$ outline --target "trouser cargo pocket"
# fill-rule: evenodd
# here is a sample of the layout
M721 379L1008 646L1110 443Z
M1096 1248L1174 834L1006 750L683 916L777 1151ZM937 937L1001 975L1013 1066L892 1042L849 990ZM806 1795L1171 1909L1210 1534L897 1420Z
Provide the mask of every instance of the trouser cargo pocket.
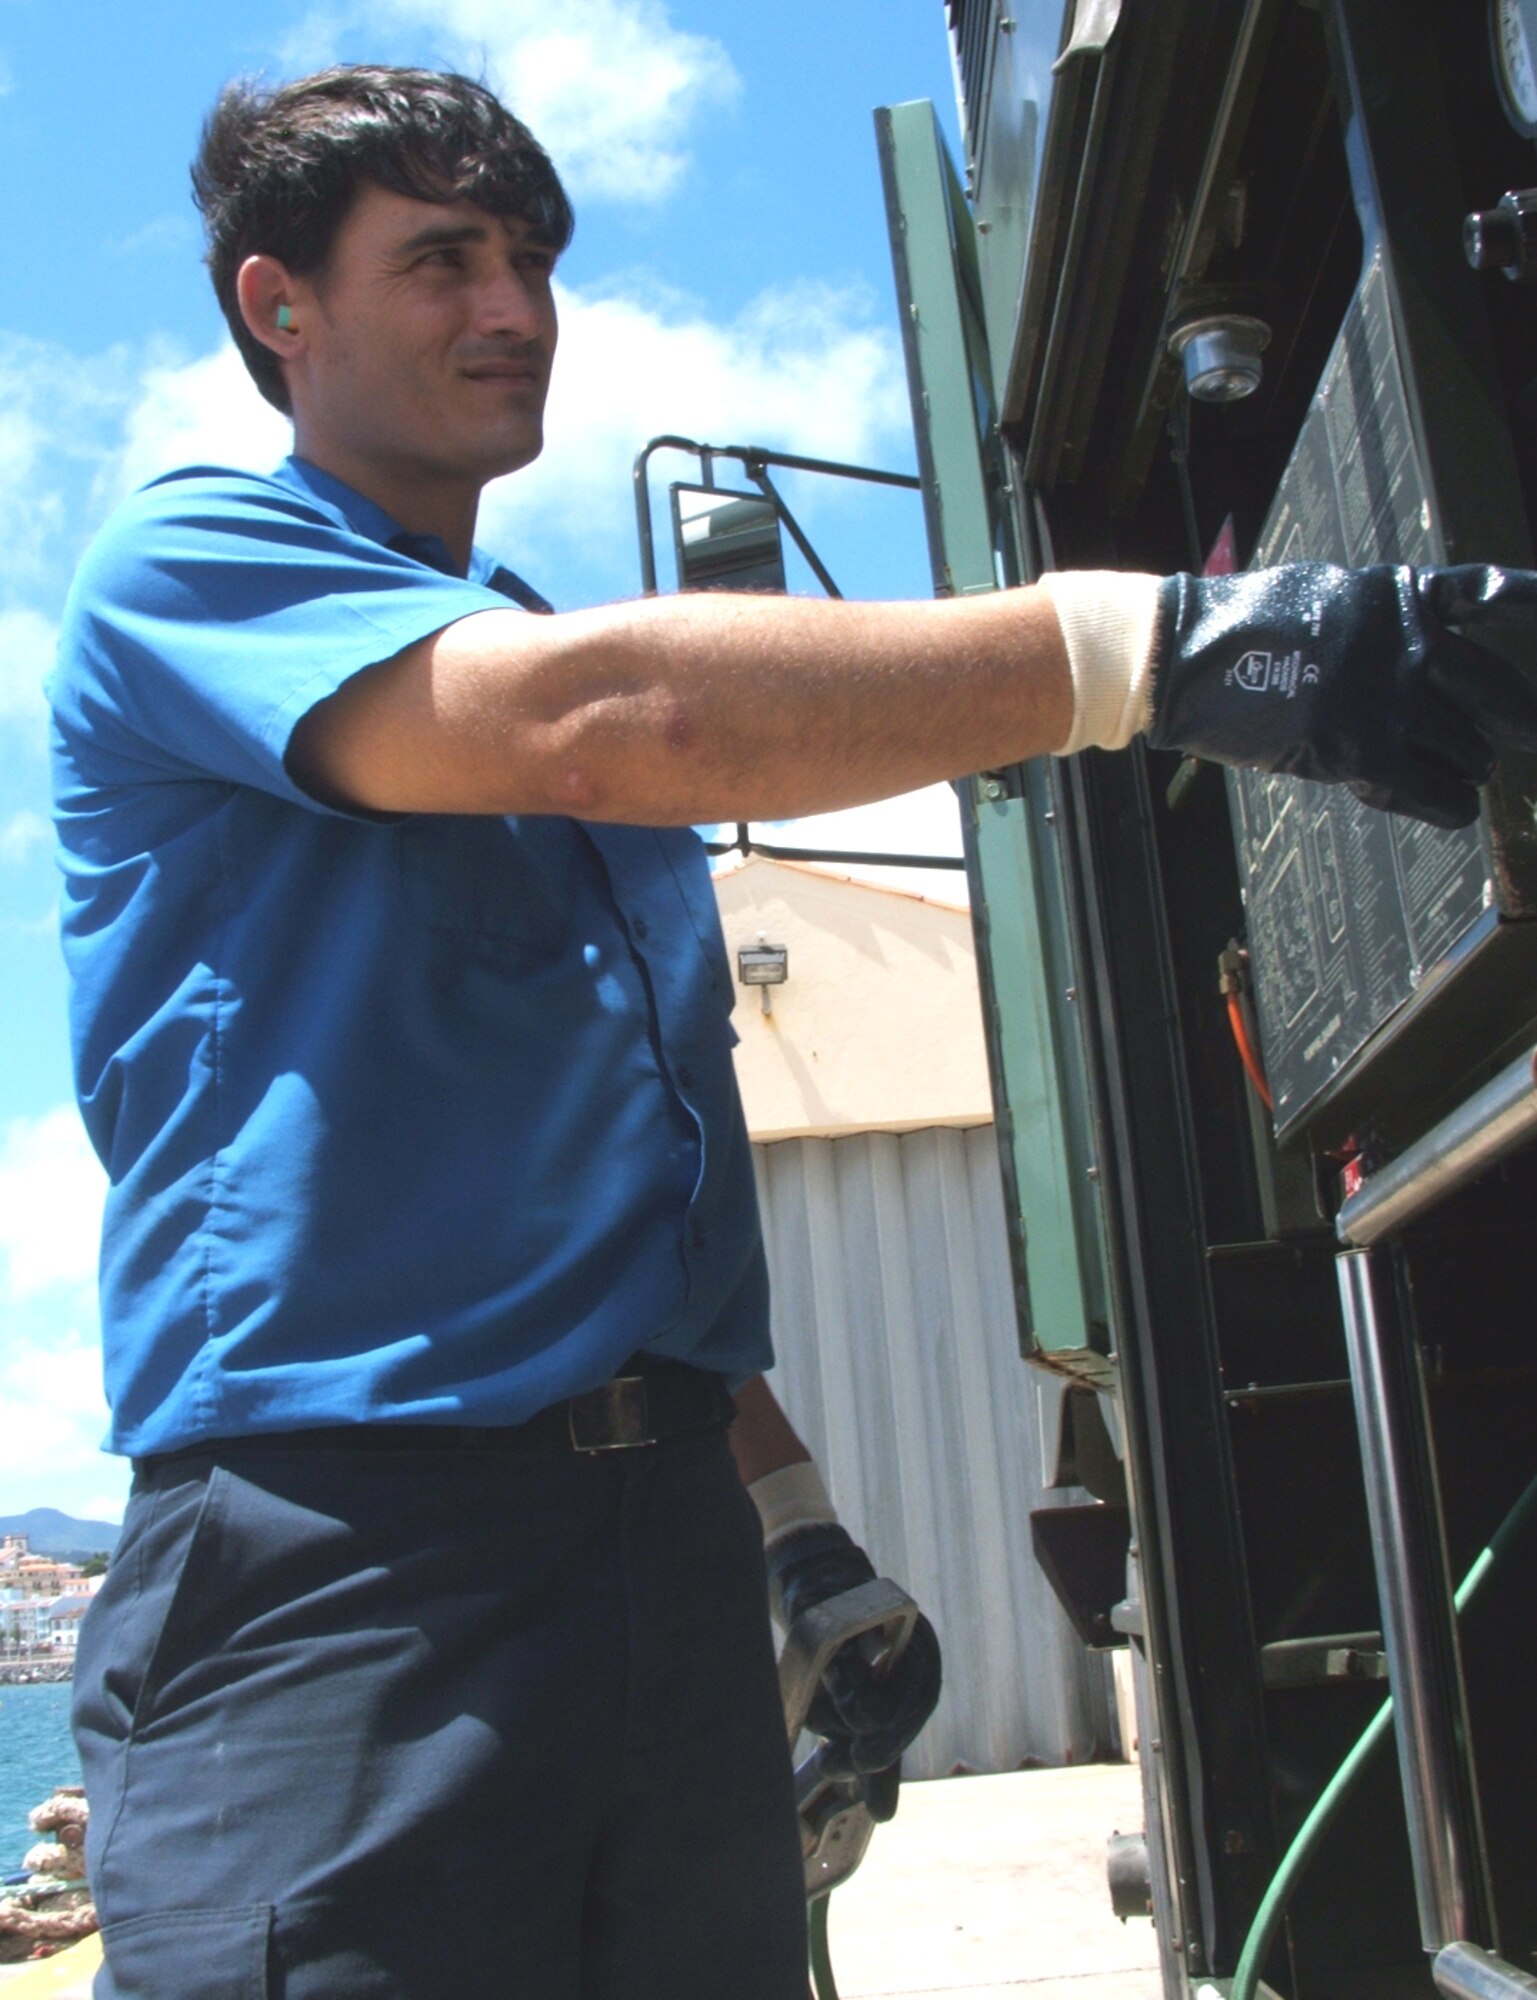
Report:
M273 1911L269 1904L162 1912L107 1925L102 1935L105 1963L93 1986L93 2000L267 2000L269 1948Z

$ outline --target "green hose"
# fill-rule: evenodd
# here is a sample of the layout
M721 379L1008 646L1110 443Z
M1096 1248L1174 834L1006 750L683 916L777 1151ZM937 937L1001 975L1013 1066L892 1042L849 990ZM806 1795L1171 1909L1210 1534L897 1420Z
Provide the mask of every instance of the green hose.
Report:
M1390 1730L1394 1706L1390 1696L1373 1717L1302 1824L1270 1882L1247 1936L1230 1989L1229 2000L1255 2000L1260 1968L1268 1954L1285 1907L1322 1836L1336 1816L1360 1772ZM1460 1615L1521 1528L1537 1500L1537 1478L1533 1479L1469 1570L1453 1599Z

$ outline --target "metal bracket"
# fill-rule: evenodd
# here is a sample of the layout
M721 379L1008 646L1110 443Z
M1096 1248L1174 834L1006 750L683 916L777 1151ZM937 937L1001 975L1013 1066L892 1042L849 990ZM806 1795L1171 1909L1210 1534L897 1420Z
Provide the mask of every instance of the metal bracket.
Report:
M1299 1638L1271 1643L1260 1649L1262 1680L1267 1688L1319 1685L1339 1681L1385 1680L1388 1673L1380 1632L1372 1631Z

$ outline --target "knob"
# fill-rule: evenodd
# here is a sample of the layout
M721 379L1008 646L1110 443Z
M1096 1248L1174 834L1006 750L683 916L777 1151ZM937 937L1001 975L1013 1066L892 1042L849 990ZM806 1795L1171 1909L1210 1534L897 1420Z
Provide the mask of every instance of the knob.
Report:
M1537 189L1507 191L1495 207L1467 215L1463 224L1463 247L1469 263L1477 270L1499 269L1512 281L1528 280L1537 270Z

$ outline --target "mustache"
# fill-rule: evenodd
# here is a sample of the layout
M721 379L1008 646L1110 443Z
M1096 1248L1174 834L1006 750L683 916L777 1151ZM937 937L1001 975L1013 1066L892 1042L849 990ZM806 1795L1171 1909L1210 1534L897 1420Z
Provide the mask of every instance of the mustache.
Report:
M547 366L548 356L542 342L537 340L522 342L501 340L475 343L457 351L456 360L460 366L509 363Z

